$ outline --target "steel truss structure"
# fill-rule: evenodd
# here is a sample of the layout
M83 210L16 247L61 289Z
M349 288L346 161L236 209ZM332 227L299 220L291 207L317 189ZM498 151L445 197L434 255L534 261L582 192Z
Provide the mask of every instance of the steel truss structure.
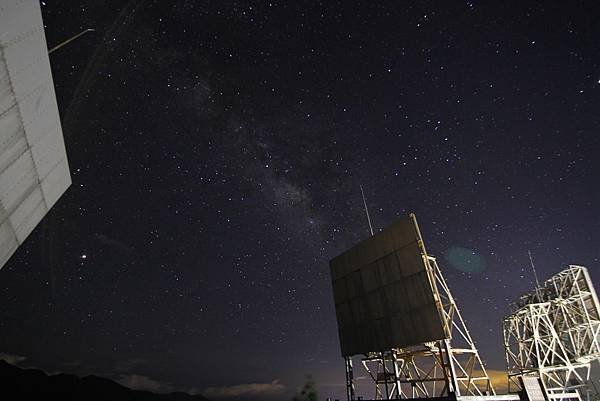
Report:
M362 357L362 364L375 385L375 399L403 399L416 398L476 396L495 395L493 387L464 321L446 283L435 258L430 256L423 256L426 260L426 267L436 283L434 296L441 306L443 321L452 337L442 340L420 344L413 347L392 349L386 352L370 353ZM347 396L349 401L355 399L352 359L347 357L346 362Z
M534 376L539 378L550 400L589 399L591 390L590 385L591 362L600 358L600 309L597 297L586 268L582 266L571 265L566 269L550 278L532 293L524 296L515 304L513 313L506 317L503 322L504 343L509 377L509 390L520 390L519 376Z

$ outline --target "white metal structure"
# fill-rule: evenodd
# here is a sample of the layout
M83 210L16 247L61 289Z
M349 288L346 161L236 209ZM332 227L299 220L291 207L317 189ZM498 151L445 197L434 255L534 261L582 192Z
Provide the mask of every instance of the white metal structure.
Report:
M451 396L459 397L494 395L494 391L470 334L434 257L427 256L428 265L434 275L439 290L437 294L442 304L444 322L451 334L450 338L425 343L410 347L396 348L386 352L367 354L362 360L362 364L375 384L375 399L420 398L445 397Z
M375 385L374 399L450 397L480 397L495 394L478 352L435 258L427 255L415 216L411 214L409 218L402 220L332 260L332 276L342 351L345 358L348 401L356 399L352 356L362 353L361 362ZM381 298L381 302L372 302L373 297ZM363 352L368 346L371 350Z
M52 78L39 1L35 0L0 0L0 269L71 184L70 176Z
M551 400L574 399L587 399L592 389L590 376L591 362L600 358L600 308L598 299L586 268L582 266L570 265L569 267L547 280L533 292L524 296L516 303L513 313L504 319L504 338L510 388L514 390L520 389L519 376L531 376L540 378L545 391Z

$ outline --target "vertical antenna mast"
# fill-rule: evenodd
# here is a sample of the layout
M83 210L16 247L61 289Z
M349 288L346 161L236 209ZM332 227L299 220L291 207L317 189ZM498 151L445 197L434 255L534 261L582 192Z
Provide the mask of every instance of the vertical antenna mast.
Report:
M540 286L537 274L535 268L531 253L529 250L527 250L530 261L531 266L534 276L536 284L536 293L538 293Z
M371 235L373 236L374 234L368 209L364 192L362 185L360 185L360 188L363 202L366 215L368 222Z

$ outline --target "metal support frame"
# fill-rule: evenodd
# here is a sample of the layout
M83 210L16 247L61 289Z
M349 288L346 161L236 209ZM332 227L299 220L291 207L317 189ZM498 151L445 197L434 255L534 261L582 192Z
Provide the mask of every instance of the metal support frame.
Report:
M439 303L439 307L449 338L421 344L411 347L400 348L365 355L362 359L362 363L375 385L375 399L396 399L495 395L493 387L456 303L434 257L424 256L427 268L433 283L435 300ZM347 388L354 388L353 383L347 382ZM348 400L354 400L349 396Z
M355 400L355 388L354 384L353 365L352 358L348 356L345 357L346 379L346 387L347 397L348 401Z
M515 304L513 313L506 317L503 322L504 342L510 390L520 390L519 376L534 376L540 378L543 386L550 400L576 400L589 399L594 384L590 382L591 361L598 360L600 353L600 310L597 297L586 268L581 266L570 265L569 267L551 278L532 293L524 296Z

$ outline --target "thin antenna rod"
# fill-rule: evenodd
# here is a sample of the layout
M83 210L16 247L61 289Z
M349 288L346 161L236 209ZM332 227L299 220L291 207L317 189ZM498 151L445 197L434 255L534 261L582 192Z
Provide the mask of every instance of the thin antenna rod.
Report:
M64 41L59 44L48 50L48 54L50 54L67 44L78 38L86 33L95 31L96 30L90 28L83 31L79 33Z
M360 188L363 202L365 211L367 218L371 235L373 236L374 234L368 209L364 192L362 185L360 185Z
M536 293L537 293L540 287L540 285L536 271L534 263L532 257L531 252L528 250L527 250L530 261L531 266L534 276L536 284Z

